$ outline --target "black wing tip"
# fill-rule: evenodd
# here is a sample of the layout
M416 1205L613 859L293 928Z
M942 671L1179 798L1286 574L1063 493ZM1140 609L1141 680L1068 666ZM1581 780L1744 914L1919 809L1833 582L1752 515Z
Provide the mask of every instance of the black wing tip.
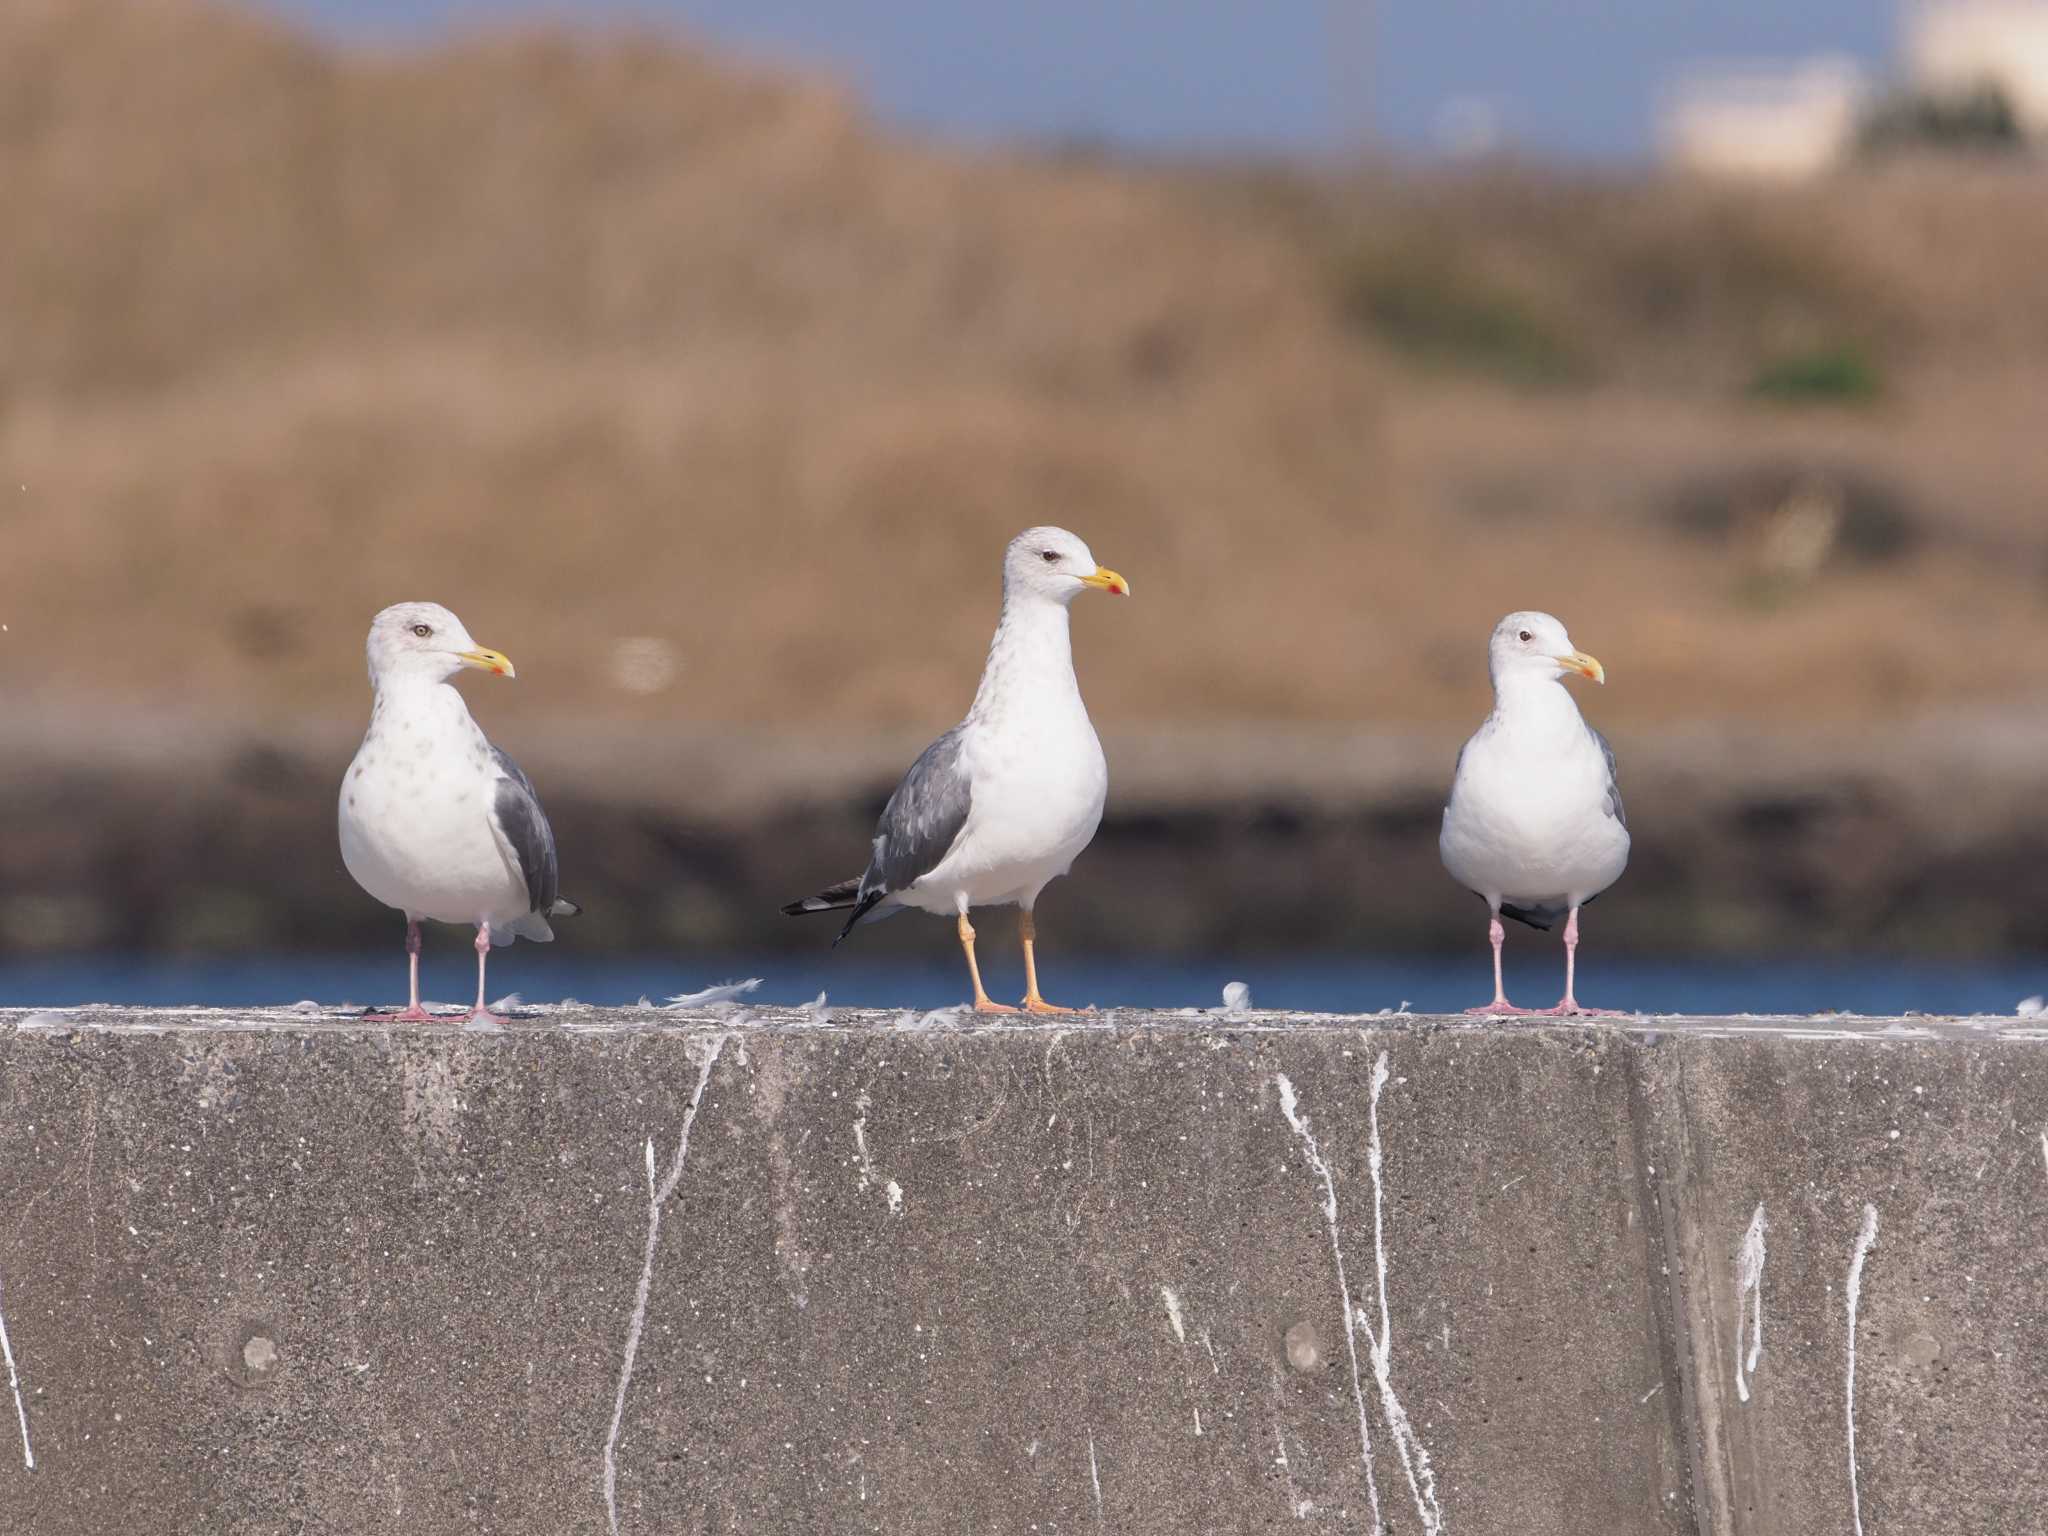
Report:
M887 892L877 888L861 897L844 926L833 941L834 949L846 939L867 914L883 899Z
M1504 902L1499 909L1501 915L1540 931L1550 931L1556 920L1556 913L1544 908L1522 908Z
M837 883L812 896L783 905L779 910L784 916L795 916L840 909L855 905L860 899L861 880L857 878Z

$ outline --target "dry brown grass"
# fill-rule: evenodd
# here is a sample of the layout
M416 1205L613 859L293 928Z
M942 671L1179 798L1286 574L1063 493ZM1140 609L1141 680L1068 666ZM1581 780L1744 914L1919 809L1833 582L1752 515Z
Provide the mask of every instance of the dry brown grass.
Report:
M208 710L287 707L317 718L362 712L357 646L369 613L394 599L435 596L520 660L522 711L702 722L941 726L967 697L993 613L995 552L1021 526L1067 523L1136 583L1132 605L1089 604L1077 621L1091 701L1104 719L1464 722L1481 706L1484 630L1507 607L1552 607L1612 666L1601 717L1622 724L1719 713L1788 724L2039 701L2048 585L2048 436L2038 427L2048 315L2048 205L2031 173L1905 167L1792 194L1516 176L1327 186L1260 171L1127 168L1043 157L945 152L887 138L829 84L741 71L654 34L502 34L396 56L339 53L261 20L187 0L13 0L0 15L0 525L0 687L16 698L171 691ZM1831 566L1778 602L1755 601L1739 544L1687 540L1662 517L1675 485L1698 472L1763 460L1864 467L1906 495L1924 536L1910 558ZM1534 390L1402 350L1346 315L1347 286L1392 275L1480 294L1568 350L1570 374ZM1774 412L1738 399L1748 372L1780 351L1845 340L1884 366L1886 398L1867 412ZM684 661L674 688L646 697L613 685L613 648L632 635L670 640Z

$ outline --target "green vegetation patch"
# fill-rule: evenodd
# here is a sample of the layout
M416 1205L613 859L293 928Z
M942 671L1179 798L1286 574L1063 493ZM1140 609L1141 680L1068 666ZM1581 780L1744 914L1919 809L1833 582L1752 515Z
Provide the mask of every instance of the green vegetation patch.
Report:
M2025 148L2026 134L2008 97L1996 84L1988 81L1973 87L1946 93L1906 92L1887 98L1866 116L1859 129L1857 147L1862 154L1873 155L1915 150L2011 152Z
M1409 257L1390 259L1361 252L1342 264L1338 277L1338 304L1347 323L1419 363L1487 375L1522 386L1548 386L1582 382L1591 372L1583 355L1524 298L1448 265Z
M1753 399L1780 404L1867 404L1879 398L1883 391L1882 373L1875 361L1861 348L1852 344L1835 344L1797 352L1766 361L1752 375L1746 393Z

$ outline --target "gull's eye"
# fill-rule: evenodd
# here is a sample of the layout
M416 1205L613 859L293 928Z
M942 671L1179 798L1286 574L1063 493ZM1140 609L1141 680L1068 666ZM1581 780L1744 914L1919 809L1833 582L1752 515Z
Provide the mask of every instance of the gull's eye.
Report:
M1060 558L1058 552L1050 550L1041 551L1041 557L1047 564L1054 564L1058 562Z
M413 626L412 632L419 638L429 638L433 633L432 627L424 623L420 623Z
M1526 629L1519 632L1519 640L1524 643L1532 641L1533 637L1532 633Z

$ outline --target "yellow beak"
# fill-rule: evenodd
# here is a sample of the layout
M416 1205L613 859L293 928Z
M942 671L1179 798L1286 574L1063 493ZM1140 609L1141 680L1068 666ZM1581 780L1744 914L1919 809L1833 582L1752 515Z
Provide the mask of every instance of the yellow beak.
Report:
M1596 683L1605 685L1605 668L1598 659L1586 653L1576 651L1558 659L1561 666L1567 670L1589 678Z
M1106 567L1098 567L1091 575L1080 577L1084 584L1103 590L1113 595L1127 596L1131 594L1130 584L1123 576Z
M488 672L494 675L511 678L517 675L510 659L500 652L484 648L478 648L473 650L457 653L458 658L464 665Z

